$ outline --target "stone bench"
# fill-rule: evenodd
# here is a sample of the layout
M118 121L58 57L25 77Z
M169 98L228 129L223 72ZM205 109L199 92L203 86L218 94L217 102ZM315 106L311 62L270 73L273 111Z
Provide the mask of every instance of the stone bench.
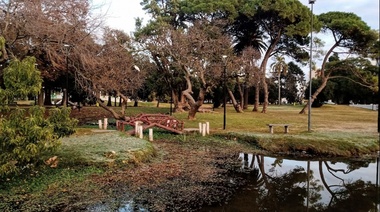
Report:
M283 126L286 134L287 133L289 132L289 128L290 124L267 124L267 126L269 126L270 133L273 134L274 130L274 128L273 130L274 126Z

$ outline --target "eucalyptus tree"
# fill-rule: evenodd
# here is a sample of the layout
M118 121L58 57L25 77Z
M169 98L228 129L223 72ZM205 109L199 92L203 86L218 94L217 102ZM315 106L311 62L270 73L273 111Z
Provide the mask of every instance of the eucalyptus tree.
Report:
M342 49L344 49L342 53L358 56L367 54L378 38L378 34L374 31L359 17L356 14L344 12L327 12L329 13L320 14L318 18L322 24L322 32L331 36L334 42L329 48L324 56L320 71L321 84L315 91L311 97L311 102L307 103L309 104L313 102L326 86L329 79L339 76L340 73L339 68L334 68L334 66L328 67L328 60L333 53ZM304 113L308 109L308 105L306 105L299 113Z

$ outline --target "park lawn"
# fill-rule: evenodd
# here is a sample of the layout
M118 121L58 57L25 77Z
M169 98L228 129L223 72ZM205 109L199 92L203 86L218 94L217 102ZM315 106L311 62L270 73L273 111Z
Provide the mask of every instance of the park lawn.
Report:
M252 107L248 108L244 113L236 113L232 106L228 105L226 116L226 130L223 130L223 124L224 108L218 108L212 109L212 105L205 105L201 107L207 109L206 112L197 112L195 120L187 120L187 112L179 113L173 113L173 116L185 122L185 128L198 128L199 123L209 122L211 134L216 135L228 135L224 137L241 140L247 140L261 149L273 154L280 154L291 155L295 153L299 156L303 156L297 153L307 153L306 155L313 155L319 157L355 157L367 155L372 155L379 150L379 136L377 132L377 111L352 107L345 105L327 105L317 108L312 108L311 119L311 132L308 131L308 114L298 114L302 107L301 105L270 105L267 113L252 112ZM140 103L140 107L133 107L129 106L127 110L127 115L132 116L142 113L169 113L169 104L161 103L159 107L152 103ZM279 126L274 127L274 134L270 134L268 124L290 124L289 130L289 134L284 134L284 128ZM100 108L91 108L91 110L104 110Z
M213 132L241 132L264 133L269 132L267 124L290 124L290 134L308 133L308 114L298 114L304 105L270 105L268 109L267 113L256 112L252 112L252 105L242 113L236 113L234 109L231 105L227 105L226 120L226 130L223 130L223 107L212 109L212 104L204 104L201 108L207 108L206 112L197 112L195 121L187 119L188 112L177 113L173 113L173 116L185 122L185 128L198 128L200 122L210 122L210 130ZM345 105L323 105L322 107L316 108L312 108L311 117L311 133L341 132L377 135L377 118L378 112L371 110L352 107ZM156 103L148 102L140 102L139 107L135 107L128 105L126 112L126 116L134 116L141 113L156 113L169 114L169 103L160 103L158 108ZM76 116L82 114L91 118L96 121L96 117L91 117L92 114L98 114L99 117L109 117L112 121L112 116L103 109L99 107L86 107L80 113L76 112ZM275 133L283 132L283 129L279 129L275 128ZM113 107L117 112L120 109Z
M232 107L227 107L227 128L223 131L223 108L219 108L207 113L197 113L196 120L187 120L187 113L176 113L172 115L185 122L185 128L197 128L200 122L210 122L211 136L201 138L199 134L187 135L177 135L161 132L155 130L155 140L159 142L164 140L187 145L197 145L209 142L212 147L223 145L227 149L234 149L242 145L257 153L303 157L373 157L379 148L377 128L377 111L368 110L341 105L326 105L320 108L313 108L311 121L312 131L307 131L308 114L298 114L302 106L270 106L267 113L253 112L249 109L242 113L235 113ZM131 168L151 160L160 160L161 155L157 153L150 142L132 137L115 131L103 132L79 126L76 133L72 136L62 139L62 146L55 154L60 161L55 169L45 166L19 177L10 178L0 186L0 207L1 211L24 210L41 211L67 209L77 210L113 196L114 189L108 190L107 184L112 183L108 177L117 174L122 170ZM158 108L153 104L145 104L141 103L139 107L128 107L127 115L136 115L140 113L169 113L169 104L163 104ZM106 117L113 119L99 107L84 107L79 113L88 120ZM268 123L283 123L290 124L290 133L284 135L283 128L277 127L274 134L269 134Z

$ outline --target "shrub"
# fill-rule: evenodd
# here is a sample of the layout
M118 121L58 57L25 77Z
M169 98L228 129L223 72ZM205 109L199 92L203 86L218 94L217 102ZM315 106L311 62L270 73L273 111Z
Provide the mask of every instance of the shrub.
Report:
M42 160L41 155L54 151L60 144L59 138L74 133L74 128L76 124L76 120L71 119L68 117L70 109L55 109L49 118L44 118L45 109L41 107L36 106L30 108L28 112L23 109L15 108L17 109L11 111L9 115L4 117L0 118L0 146L2 150L0 154L0 176L5 176L11 174L19 173L23 170L31 167Z

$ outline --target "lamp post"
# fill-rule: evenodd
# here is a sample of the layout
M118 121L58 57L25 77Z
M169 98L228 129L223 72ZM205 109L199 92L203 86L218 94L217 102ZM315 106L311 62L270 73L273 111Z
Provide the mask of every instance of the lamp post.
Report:
M173 91L174 93L173 88L173 72L171 73L170 86L171 89L170 93L171 91L170 95L171 93L170 98L170 116L172 116L172 112L173 108L172 109L173 99Z
M65 50L65 54L66 58L65 56L66 64L66 79L64 91L64 97L62 101L62 105L65 107L68 106L69 99L68 94L68 73L69 69L68 66L69 68L68 61L68 57L71 45L67 44L64 44Z
M278 104L281 105L281 82L280 84L281 77L281 73L279 70L278 75Z
M311 132L311 107L312 101L311 103L312 97L312 60L312 55L313 37L313 6L316 0L309 0L309 4L311 4L311 35L310 50L310 54L309 71L309 92L308 109L308 132Z
M223 79L223 89L224 101L223 105L224 104L223 126L223 130L227 129L226 128L226 112L227 96L226 92L227 92L226 86L227 70L227 55L224 55L222 56L224 64Z

